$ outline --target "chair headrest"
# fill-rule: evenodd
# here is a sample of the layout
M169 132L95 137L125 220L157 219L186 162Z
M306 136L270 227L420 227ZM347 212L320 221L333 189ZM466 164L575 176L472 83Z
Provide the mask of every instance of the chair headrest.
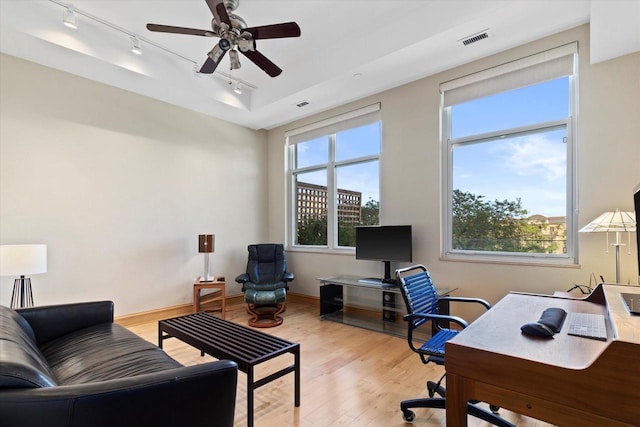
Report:
M256 244L248 246L249 255L249 259L260 263L267 262L271 262L280 261L285 259L284 250L283 244Z

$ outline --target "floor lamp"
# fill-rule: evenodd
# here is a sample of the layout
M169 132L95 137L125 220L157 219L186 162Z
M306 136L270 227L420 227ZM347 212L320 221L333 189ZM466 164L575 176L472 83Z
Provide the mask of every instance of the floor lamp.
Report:
M47 272L47 249L46 245L40 244L34 245L0 245L0 276L21 276L15 279L11 302L11 308L17 308L30 307L34 305L30 278L24 276L43 273Z
M620 240L621 232L627 232L630 245L630 232L636 231L636 220L634 212L620 212L617 208L615 212L606 212L601 215L579 230L579 232L607 232L607 248L606 252L608 253L609 239L609 232L615 232L616 237L615 242L610 245L615 247L615 283L620 283L620 246L626 246Z

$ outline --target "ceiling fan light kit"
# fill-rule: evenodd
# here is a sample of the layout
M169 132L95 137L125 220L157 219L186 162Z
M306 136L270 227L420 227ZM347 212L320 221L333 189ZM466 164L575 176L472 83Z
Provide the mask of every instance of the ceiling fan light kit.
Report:
M208 37L220 37L219 41L207 55L207 58L200 69L200 73L210 74L214 72L228 51L229 53L231 70L237 69L241 67L238 55L238 51L243 54L271 77L275 77L281 74L282 70L261 53L256 50L256 40L280 38L299 37L301 33L299 26L294 22L253 27L248 27L245 21L239 16L232 13L239 5L239 0L205 0L213 16L211 23L212 31L181 27L153 24L146 24L149 31L193 35Z

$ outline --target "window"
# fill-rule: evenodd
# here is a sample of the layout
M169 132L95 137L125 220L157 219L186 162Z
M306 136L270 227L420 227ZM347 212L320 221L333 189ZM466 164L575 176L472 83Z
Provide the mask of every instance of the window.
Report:
M520 262L575 263L574 177L573 168L575 154L574 133L575 68L577 44L573 43L442 84L443 149L443 256L447 258L470 259L485 259Z
M379 114L380 106L377 104L287 133L288 175L288 240L289 247L338 250L355 247L355 225L379 225L379 165L381 146L381 124Z

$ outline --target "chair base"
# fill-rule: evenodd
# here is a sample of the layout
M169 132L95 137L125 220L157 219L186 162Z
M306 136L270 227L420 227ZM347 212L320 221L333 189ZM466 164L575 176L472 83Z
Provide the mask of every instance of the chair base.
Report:
M273 306L257 306L254 304L247 304L247 312L253 316L248 322L249 326L260 328L267 328L279 326L283 323L283 318L278 315L285 311L286 303L279 303Z
M446 409L446 402L445 398L416 398L402 401L400 405L402 413L403 420L410 423L415 419L415 413L409 409L412 408L425 408ZM480 419L498 427L517 427L495 414L485 410L471 403L467 403L467 413L470 415Z

